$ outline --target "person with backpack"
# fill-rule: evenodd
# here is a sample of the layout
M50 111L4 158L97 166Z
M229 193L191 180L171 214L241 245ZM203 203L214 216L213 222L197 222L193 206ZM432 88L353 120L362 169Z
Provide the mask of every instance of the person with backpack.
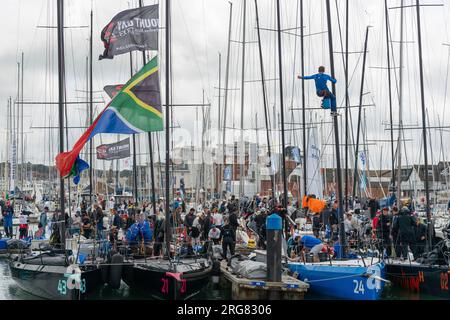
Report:
M233 256L235 252L236 236L236 234L231 225L228 218L224 218L224 223L222 235L222 255L223 259L227 259L227 254L228 248L230 251L231 256Z

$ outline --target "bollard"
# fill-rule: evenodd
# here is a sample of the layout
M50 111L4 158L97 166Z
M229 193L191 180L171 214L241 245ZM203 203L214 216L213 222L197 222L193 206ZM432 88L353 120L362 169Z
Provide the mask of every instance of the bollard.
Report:
M268 217L266 221L267 241L267 262L268 280L272 282L281 282L282 278L281 250L282 246L282 219L278 214L273 214Z

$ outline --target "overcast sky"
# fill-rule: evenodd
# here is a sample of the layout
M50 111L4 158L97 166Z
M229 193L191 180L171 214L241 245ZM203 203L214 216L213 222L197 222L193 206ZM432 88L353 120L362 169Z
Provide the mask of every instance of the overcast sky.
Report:
M56 26L56 0L1 0L2 46L0 53L0 91L1 123L0 150L2 162L6 157L6 105L8 97L17 98L17 65L23 51L25 56L24 99L28 101L57 101L57 58L56 29L37 28L40 26ZM173 0L173 103L202 103L202 90L207 102L211 102L212 127L217 128L218 106L218 53L222 53L222 87L224 82L228 32L229 4L228 0ZM351 105L358 105L361 79L362 52L366 26L371 25L369 39L367 64L363 104L376 104L365 109L368 140L389 139L389 133L383 123L389 122L389 105L387 83L387 70L375 67L387 67L384 10L384 0L350 0L349 47L350 54L349 69L351 80L349 87ZM444 7L424 7L421 11L425 90L425 97L431 125L446 125L450 124L446 115L449 47L442 45L450 42L448 21L450 0L432 1L422 0L421 3L442 3ZM294 77L300 73L300 38L294 34L299 34L299 0L282 0L281 5L282 29L291 29L282 35L283 55L284 104L286 128L300 128L290 123L301 121L301 112L290 107L301 107L301 82ZM97 61L104 48L99 36L103 27L120 11L137 6L137 0L93 0L94 20L94 90L100 92L105 85L125 82L130 78L129 55L116 56L113 60ZM57 106L26 105L24 113L26 162L53 164L58 145L57 130L44 130L31 127L46 126L57 126ZM416 13L414 8L404 9L405 20L403 121L405 125L421 126ZM304 34L315 34L305 38L305 74L314 74L320 64L329 69L328 39L326 21L325 1L310 0L304 2ZM65 32L67 99L71 101L86 101L86 58L88 54L89 28L67 28ZM338 104L342 107L345 94L343 61L341 44L345 45L345 0L331 0ZM240 127L241 61L242 45L237 42L231 43L229 88L238 90L230 90L228 99L227 126ZM247 0L245 80L260 80L260 75L254 1ZM264 117L260 82L245 83L244 129L264 128ZM268 80L278 78L277 63L277 40L275 31L261 30L265 75ZM88 26L91 0L65 0L65 26ZM405 136L406 164L423 162L421 130L406 130ZM174 108L174 124L194 135L197 119L201 119L201 108ZM429 161L436 163L445 156L450 159L449 132L442 132L442 149L440 132L432 129ZM383 141L369 146L369 165L374 168L390 168L390 144ZM272 29L276 27L275 0L258 0L261 28ZM400 16L400 10L392 8L389 12L395 66L399 66ZM242 41L243 0L233 0L232 40ZM267 81L271 123L276 123L280 107L278 81ZM321 131L324 151L323 159L326 165L333 165L332 146L325 146L334 142L330 125L325 125ZM69 106L69 126L84 126L86 119L86 104ZM398 86L399 68L392 72L393 86L394 123L398 123ZM306 82L306 107L318 107L321 101L315 95L313 82ZM307 112L307 118L313 122L330 121L329 111ZM287 131L287 142L302 148L301 131ZM174 136L176 145L191 145L184 130ZM116 135L104 135L95 138L95 144L115 142ZM70 148L83 131L72 129L68 132ZM146 138L142 135L139 153L147 153ZM94 96L96 100L108 102L107 94L96 92ZM352 110L353 130L356 134L357 108ZM141 66L140 53L135 55L135 72ZM400 6L400 0L388 0L388 7ZM281 141L274 130L273 145L278 146ZM338 7L342 41L339 33L336 3ZM104 107L105 103L97 103L96 114ZM341 109L341 130L344 123L344 110ZM145 0L145 5L155 4L159 1ZM140 163L146 162L146 156L140 156ZM406 6L416 1L404 0ZM160 48L165 33L161 31ZM162 9L160 24L164 24ZM161 70L163 79L164 71L163 64ZM256 114L259 122L255 126ZM200 145L198 138L194 143ZM231 130L228 140L232 139Z

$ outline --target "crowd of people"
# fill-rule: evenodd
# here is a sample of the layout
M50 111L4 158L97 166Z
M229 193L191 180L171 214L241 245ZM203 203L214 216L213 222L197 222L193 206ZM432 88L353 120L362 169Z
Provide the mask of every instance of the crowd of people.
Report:
M229 254L234 255L237 241L244 242L255 238L257 248L266 249L266 220L269 215L277 214L283 219L283 235L289 258L304 258L307 252L314 261L318 261L321 252L336 256L339 251L339 228L343 226L349 246L359 246L364 241L369 241L386 257L396 257L407 260L410 248L415 260L424 252L427 238L427 226L407 207L380 207L379 202L372 198L363 205L357 199L350 204L341 225L338 201L324 201L311 196L304 197L301 202L289 201L285 207L283 194L278 198L261 196L257 194L251 198L238 198L233 195L227 199L214 199L197 207L191 207L179 196L170 203L170 226L177 236L177 240L186 255L193 253L193 248L207 241L222 247L222 258L226 259ZM131 200L118 202L112 197L108 200L100 199L90 206L83 200L73 214L65 213L64 222L60 222L60 212L56 209L51 219L49 217L49 207L46 205L40 216L38 228L34 236L43 238L47 236L46 229L50 226L51 233L50 241L57 243L60 235L58 225L64 223L67 238L77 233L87 239L108 240L116 247L118 243L124 242L139 249L143 248L145 254L159 256L162 252L163 243L165 238L165 202L162 198L157 201L155 209L147 200L138 206ZM6 237L12 237L12 218L14 214L13 204L9 201L0 204L2 208L2 220ZM20 238L26 237L28 232L26 216L19 216L20 228ZM312 225L311 232L304 232L307 224Z

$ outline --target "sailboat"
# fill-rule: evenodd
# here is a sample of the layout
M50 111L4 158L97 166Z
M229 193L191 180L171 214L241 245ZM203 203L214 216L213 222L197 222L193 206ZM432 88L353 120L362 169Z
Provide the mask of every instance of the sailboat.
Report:
M166 148L165 179L166 183L165 188L165 198L166 202L165 211L165 228L164 232L165 240L165 253L164 257L155 257L151 258L141 257L125 257L122 273L122 280L131 288L144 294L158 299L171 300L183 300L191 298L198 293L207 283L212 271L212 263L209 253L202 256L185 257L177 256L175 251L173 259L171 253L173 245L171 240L172 234L170 223L170 209L169 205L170 193L169 173L170 169L170 161L168 157L170 145L170 120L169 122L170 99L170 30L171 0L166 0L166 110L165 126ZM119 256L117 259L122 260Z
M450 272L450 225L447 225L442 231L444 239L435 244L435 237L433 233L435 216L431 214L431 206L429 184L429 175L425 173L425 211L427 222L426 253L414 261L408 259L404 261L397 259L389 259L386 264L386 272L390 280L396 285L411 292L428 294L448 299L450 295L448 280ZM428 167L428 148L424 86L424 81L422 55L422 46L421 23L420 4L418 0L415 5L418 41L418 49L420 77L420 91L422 118L422 130L424 158L424 172L428 173L431 168ZM401 43L400 70L404 69L403 60L403 38L404 6L403 0L401 2L401 16L400 25ZM402 80L400 77L400 93L403 92ZM401 171L402 167L398 163L398 170ZM399 192L398 200L401 201L400 197L401 193ZM401 147L397 148L400 152ZM401 182L399 173L398 178Z
M367 258L356 259L339 261L327 261L315 263L309 262L288 262L287 266L291 272L296 274L300 280L304 281L310 285L310 290L322 295L338 298L357 300L378 300L383 290L384 282L384 265L382 262L374 264L372 260ZM307 165L307 189L309 194L315 194L318 198L322 198L322 180L320 174L320 164L321 152L317 137L317 128L311 128L308 142L306 167Z
M339 200L339 212L341 213L339 219L339 228L340 252L338 256L339 259L320 262L297 262L290 260L286 263L289 270L301 280L310 285L310 290L324 296L341 299L360 300L379 300L385 284L385 265L383 261L373 261L373 258L367 258L361 255L351 258L343 251L347 251L347 244L343 221L343 197L340 168L340 162L338 125L336 117L333 117L336 143L336 147L338 194L336 195ZM305 162L307 174L307 179L313 188L314 192L318 192L316 186L320 187L319 180L314 179L320 166L310 160ZM330 5L330 1L326 1L331 71L331 75L334 79L334 67ZM320 150L316 147L312 147L317 145L314 134L310 140L310 147L308 148L309 156L320 159ZM363 72L361 87L361 91L363 91L364 79L364 71L367 49L367 43L368 29L367 27L364 53ZM301 21L301 25L303 25L303 7L300 3ZM362 103L362 94L361 92L360 105L360 110ZM335 91L335 87L333 83L333 91ZM303 42L303 32L302 34L302 44ZM305 189L305 193L309 191Z
M108 266L102 265L103 259L95 257L85 260L80 251L80 244L77 250L66 250L65 227L64 215L60 215L57 228L60 235L60 247L48 246L40 248L40 252L28 254L23 253L11 255L9 259L9 265L12 276L20 288L38 297L54 300L77 300L86 298L88 294L99 286L103 285L102 273ZM58 56L59 114L60 152L64 152L64 125L63 121L64 99L64 37L63 32L64 0L58 0L57 4L58 26ZM60 212L64 212L65 204L64 179L60 178Z

